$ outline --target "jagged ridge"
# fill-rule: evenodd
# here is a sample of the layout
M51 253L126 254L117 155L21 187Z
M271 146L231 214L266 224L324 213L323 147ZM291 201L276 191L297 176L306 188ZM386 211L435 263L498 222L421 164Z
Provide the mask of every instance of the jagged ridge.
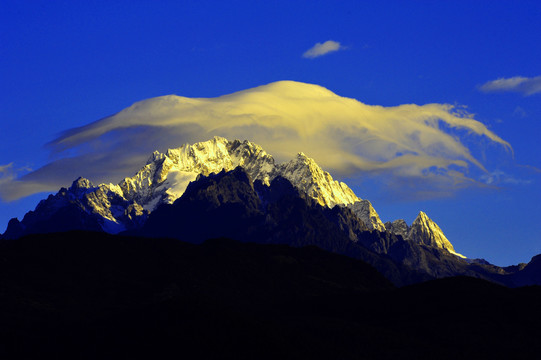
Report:
M253 180L260 180L267 185L277 176L285 177L301 190L322 204L331 207L338 204L346 205L359 200L352 190L345 184L334 180L328 172L322 170L315 162L303 153L299 153L295 159L283 164L275 164L274 158L259 146L246 140L242 142L238 140L230 141L221 137L215 137L211 140L190 145L187 144L177 149L170 149L164 154L155 152L144 167L133 177L124 179L119 185L123 191L125 199L136 201L150 211L154 210L160 203L171 203L182 195L188 183L196 178L198 174L206 175L224 170L229 171L239 166L243 167Z

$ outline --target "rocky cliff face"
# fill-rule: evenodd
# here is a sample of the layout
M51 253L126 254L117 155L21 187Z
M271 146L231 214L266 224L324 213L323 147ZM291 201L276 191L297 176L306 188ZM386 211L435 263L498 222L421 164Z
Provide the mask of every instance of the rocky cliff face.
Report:
M347 205L368 227L371 230L376 230L380 232L386 231L385 226L380 219L379 216L373 207L369 200L359 200L352 204Z
M244 169L239 167L231 171L199 176L197 181L190 183L183 196L170 205L162 206L152 213L143 228L132 233L134 234L157 237L171 237L190 242L199 243L207 239L224 236L245 242L280 244L286 244L297 247L313 245L326 250L364 260L375 267L395 284L402 285L430 278L425 274L420 273L404 265L395 263L385 255L368 248L366 244L373 244L377 248L399 240L391 234L371 231L361 222L349 208L337 206L331 209L321 205L317 201L295 187L286 178L279 176L273 179L268 186L257 179L254 183Z
M350 188L345 183L336 181L332 177L328 172L324 171L318 166L314 160L308 157L304 153L299 153L296 158L286 163L277 166L273 176L281 176L289 180L295 187L317 201L321 205L331 207L338 205L348 205L360 200ZM253 179L260 180L258 178Z
M402 219L399 219L392 222L386 222L385 225L386 230L392 233L393 234L401 236L404 239L406 239L408 235L409 231L409 227L406 222Z
M461 258L465 258L464 256L456 252L452 244L446 237L438 225L423 212L421 210L416 218L410 227L403 219L399 219L392 222L385 223L385 229L389 232L415 244L427 246L435 249L444 250L451 254Z
M464 258L461 254L456 253L453 246L436 223L429 218L422 210L412 224L407 235L406 239L413 242L424 245L440 249L444 249L452 254Z
M406 237L396 235L388 231L373 231L349 207L337 206L331 208L320 205L317 200L296 188L286 179L280 176L273 179L268 186L257 180L253 182L243 168L239 167L231 171L199 176L197 181L190 183L183 196L170 205L162 206L152 213L143 228L133 233L148 236L171 237L186 241L199 243L209 238L224 236L243 241L301 246L314 245L326 250L361 259L371 264L396 284L402 285L431 277L443 277L459 275L467 275L500 281L493 276L500 270L479 264L471 264L453 253L449 243L444 241L440 230L424 213L415 221ZM408 229L404 221L397 221L394 226L403 233Z
M3 235L3 239L14 239L28 234L78 230L104 231L114 233L128 229L140 227L146 219L148 212L136 203L130 202L125 199L120 188L113 184L95 186L87 179L80 177L68 188L61 188L58 193L40 201L35 210L27 213L21 221L15 219L11 220L6 231Z

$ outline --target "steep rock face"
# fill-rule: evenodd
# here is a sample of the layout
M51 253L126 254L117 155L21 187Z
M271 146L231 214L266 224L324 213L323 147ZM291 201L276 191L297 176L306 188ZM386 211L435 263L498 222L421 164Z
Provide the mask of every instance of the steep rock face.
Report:
M448 251L435 247L407 240L394 242L386 254L399 263L420 271L424 272L432 276L437 278L460 275L465 275L469 276L487 278L487 277L471 268L465 260L456 256Z
M515 266L509 267L505 269L510 271L506 274L502 278L513 286L522 286L541 285L541 254L532 257L529 263L526 264L522 263Z
M445 236L439 226L433 221L423 212L421 211L411 226L407 236L407 240L412 241L416 243L425 245L440 249L444 249L457 256L465 257L457 253L456 253L453 246Z
M119 187L111 184L102 184L96 187L87 179L80 177L67 189L62 187L57 194L51 195L46 199L39 202L35 210L28 212L20 222L16 219L11 219L3 239L13 239L29 234L76 230L106 231L112 233L117 233L124 230L141 226L148 214L137 204L131 203L125 200Z
M406 222L402 219L399 219L392 222L386 222L385 225L386 230L390 232L395 235L400 235L404 239L406 239L409 231L409 227Z
M386 234L393 235L399 239L381 236L376 242L364 244L369 248L381 254L385 254L397 262L437 278L460 275L479 277L502 283L510 283L500 276L509 272L504 269L488 264L484 264L466 259L463 255L457 253L438 225L421 211L410 227L401 219L385 223Z
M190 242L199 243L209 238L225 236L241 241L262 243L285 244L297 247L314 245L326 250L361 259L373 265L394 283L402 285L429 278L400 264L396 264L386 256L369 249L365 244L381 244L387 242L380 237L390 236L390 234L369 231L365 224L356 217L351 210L344 207L335 207L331 209L320 205L317 201L295 187L286 178L279 176L273 179L268 186L258 180L252 182L249 175L239 166L232 171L200 176L195 182L190 183L184 194L172 204L162 205L152 213L143 228L130 234L158 237L171 237Z
M231 171L227 172L223 170L217 174L212 173L208 176L200 175L196 181L190 183L182 197L177 200L172 204L164 204L154 211L142 228L134 233L155 237L169 237L185 239L191 242L199 243L210 238L226 237L243 240L253 232L253 228L259 226L263 220L261 210L261 201L255 192L251 178L240 166L239 167Z
M476 270L458 254L454 250L437 225L422 212L410 228L403 219L385 223L385 232L378 232L380 236L373 238L363 237L361 244L380 254L385 254L398 263L434 277L443 277L461 275L475 276L489 279L493 269L485 269L481 266Z
M380 232L386 231L385 225L383 223L380 219L379 216L373 207L369 200L364 199L357 201L352 204L347 205L368 227L371 230L376 230Z
M360 200L354 193L345 183L336 181L332 177L328 172L324 171L316 164L314 160L308 157L304 153L299 153L296 158L284 164L278 165L275 174L283 177L289 180L292 184L322 205L330 207L337 205L347 205Z

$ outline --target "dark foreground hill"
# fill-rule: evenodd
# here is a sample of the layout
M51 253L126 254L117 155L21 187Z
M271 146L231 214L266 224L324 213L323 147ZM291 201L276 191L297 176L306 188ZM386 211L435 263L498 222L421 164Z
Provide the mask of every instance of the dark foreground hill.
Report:
M509 289L478 279L463 277L437 280L398 289L365 262L311 247L295 248L284 245L265 245L218 239L195 245L176 240L113 236L100 233L72 232L60 234L36 235L13 241L0 242L0 358L118 359L153 358L197 358L202 359L243 358L258 359L263 358L392 359L516 358L538 354L540 349L541 291L536 287Z

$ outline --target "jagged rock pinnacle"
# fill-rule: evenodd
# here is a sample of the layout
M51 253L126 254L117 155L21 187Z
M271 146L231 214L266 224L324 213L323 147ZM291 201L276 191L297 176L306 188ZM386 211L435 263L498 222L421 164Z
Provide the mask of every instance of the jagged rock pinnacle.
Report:
M420 211L417 217L412 224L408 234L407 239L422 244L438 248L444 249L458 256L465 257L457 253L456 253L453 246L443 233L439 226L427 216L427 214L422 211Z

